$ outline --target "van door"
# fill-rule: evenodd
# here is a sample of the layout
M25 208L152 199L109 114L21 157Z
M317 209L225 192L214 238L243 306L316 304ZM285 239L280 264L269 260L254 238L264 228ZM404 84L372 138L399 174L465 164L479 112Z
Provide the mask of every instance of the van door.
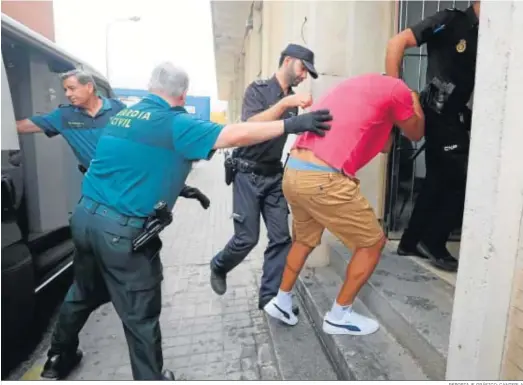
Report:
M20 145L16 128L16 124L10 89L2 57L1 64L1 79L2 85L1 90L2 94L1 109L1 144L2 210L1 244L3 248L13 244L22 239L22 235L17 222L16 212L20 205L23 196L24 178L21 160Z

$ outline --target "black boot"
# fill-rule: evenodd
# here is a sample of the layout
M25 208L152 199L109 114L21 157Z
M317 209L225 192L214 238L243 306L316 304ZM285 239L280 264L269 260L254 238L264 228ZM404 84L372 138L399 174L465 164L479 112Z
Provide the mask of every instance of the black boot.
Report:
M211 270L210 281L211 287L215 293L219 295L223 295L226 292L227 288L226 277L226 273L223 273L219 271L213 265L212 261L211 260L210 269Z
M77 350L75 354L66 354L64 353L50 356L44 365L41 375L42 378L53 380L60 380L66 378L77 366L80 362L83 356L82 350Z
M168 381L175 381L175 377L172 371L168 370L164 370L162 373L163 380Z
M401 256L416 256L424 258L426 258L426 257L420 254L416 246L406 245L408 244L402 243L401 240L397 248L397 254Z
M417 251L421 254L426 258L430 259L431 264L436 267L446 271L453 272L457 271L458 266L458 262L450 253L445 247L444 250L436 252L435 250L431 250L421 241L417 246Z

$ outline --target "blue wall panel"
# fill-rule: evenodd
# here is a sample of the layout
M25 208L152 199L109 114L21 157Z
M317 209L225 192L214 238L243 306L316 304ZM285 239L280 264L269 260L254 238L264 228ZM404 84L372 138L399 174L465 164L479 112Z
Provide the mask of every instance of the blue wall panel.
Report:
M194 114L199 118L205 120L210 120L210 97L202 96L192 96L188 95L186 101L185 107L189 113ZM121 99L124 102L134 99L135 103L148 94L148 91L144 90L136 89L129 89L115 88L113 90L117 98Z

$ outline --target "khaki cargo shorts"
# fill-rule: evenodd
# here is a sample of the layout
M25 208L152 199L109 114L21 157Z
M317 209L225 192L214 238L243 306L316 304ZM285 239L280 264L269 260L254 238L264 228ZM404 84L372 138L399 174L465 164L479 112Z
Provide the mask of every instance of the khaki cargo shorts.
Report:
M384 237L383 231L376 217L372 208L364 196L360 193L359 181L334 172L296 170L287 168L283 180L283 191L291 209L293 222L292 226L293 240L313 248L320 244L323 232L326 228L343 242L345 246L353 250L370 247L374 245Z

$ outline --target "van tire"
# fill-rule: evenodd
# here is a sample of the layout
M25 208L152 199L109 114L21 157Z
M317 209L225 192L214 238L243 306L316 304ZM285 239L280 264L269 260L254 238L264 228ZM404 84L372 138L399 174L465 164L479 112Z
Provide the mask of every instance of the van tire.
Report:
M33 262L29 249L24 243L18 243L7 247L2 250L2 269L1 298L2 302L1 306L2 312L2 341L1 346L3 352L12 352L13 347L20 345L27 337L31 330L31 324L34 318L35 304L35 276Z

